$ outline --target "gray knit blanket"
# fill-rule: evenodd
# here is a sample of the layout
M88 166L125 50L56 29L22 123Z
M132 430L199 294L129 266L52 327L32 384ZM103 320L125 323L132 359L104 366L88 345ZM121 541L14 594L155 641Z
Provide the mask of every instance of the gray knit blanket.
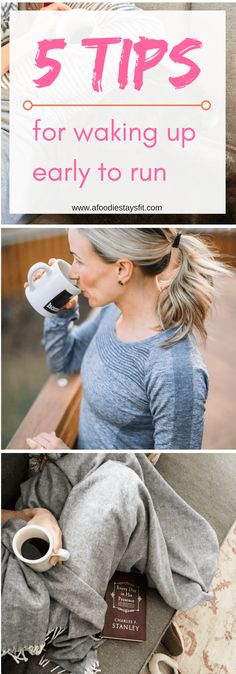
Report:
M46 463L42 472L33 476L21 486L21 496L15 508L45 507L49 509L57 519L63 533L63 544L70 552L70 560L44 573L37 573L16 559L12 551L13 534L26 523L12 518L2 529L2 642L3 652L12 655L17 661L27 658L27 654L39 654L46 647L46 656L69 672L80 674L92 671L97 658L97 648L101 641L99 635L103 627L106 608L104 597L109 580L116 569L127 572L134 569L147 575L148 586L155 587L166 603L176 609L187 609L202 601L209 599L209 587L216 568L218 556L218 544L215 532L207 522L178 496L143 454L91 453L67 454Z

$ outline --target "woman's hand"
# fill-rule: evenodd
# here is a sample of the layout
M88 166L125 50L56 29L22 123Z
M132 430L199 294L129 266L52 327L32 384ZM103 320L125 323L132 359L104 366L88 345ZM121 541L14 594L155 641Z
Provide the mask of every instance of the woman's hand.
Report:
M39 510L43 510L39 508L24 508L26 509L14 510L10 510L2 509L1 512L1 517L2 525L4 525L9 519L13 518L20 519L24 520L28 522L32 519L37 512Z
M50 433L42 432L32 438L26 438L29 448L33 450L47 450L45 451L52 450L69 450L68 446L59 438L57 437L54 431Z
M19 510L14 511L6 510L2 510L1 514L2 516L2 525L6 524L8 520L13 518L25 520L27 523L27 525L36 525L44 527L48 529L51 533L53 537L53 552L57 553L57 552L62 546L62 534L56 519L52 513L48 510L44 508L26 508ZM49 561L52 566L62 563L60 557L56 554L54 554Z
M44 508L36 508L34 509L29 509L29 512L31 516L26 526L30 525L34 525L41 526L45 528L50 531L53 537L53 551L55 554L50 558L49 562L52 567L63 562L61 560L56 554L59 549L62 548L62 534L59 526L56 519L52 513L48 510ZM27 513L27 509L25 509L26 514Z
M65 309L69 309L76 308L78 304L78 295L77 295L73 297L62 307L63 311ZM41 278L42 276L45 272L45 270L41 269L39 269L33 276L32 278L33 282ZM56 261L56 258L50 258L48 262L48 266L52 266ZM24 282L24 289L25 289L29 286L28 282Z

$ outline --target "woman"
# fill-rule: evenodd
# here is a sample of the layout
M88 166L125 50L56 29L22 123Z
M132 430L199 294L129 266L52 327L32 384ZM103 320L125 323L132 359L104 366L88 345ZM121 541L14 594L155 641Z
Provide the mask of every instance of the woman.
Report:
M2 652L21 664L32 654L26 674L41 674L41 666L45 674L56 671L57 673L92 674L101 671L97 663L97 647L101 645L100 633L103 627L107 607L104 598L109 581L116 570L129 572L133 569L146 575L148 585L157 589L166 603L176 609L186 609L198 603L210 599L209 588L218 560L218 544L216 534L207 521L182 500L142 454L72 453L61 456L57 461L49 459L42 471L21 485L21 496L15 507L21 511L8 513L2 533L3 552L2 559L3 590L2 595ZM52 531L56 546L60 545L62 531L63 543L70 553L69 560L43 573L37 573L16 558L12 551L12 540L15 533L32 514L34 518L28 522L45 526ZM10 666L3 671L11 672Z
M69 243L73 261L70 273L92 308L104 307L89 320L71 331L71 322L78 318L75 299L56 316L45 320L45 348L51 370L57 373L81 372L83 388L79 427L78 449L200 449L202 443L204 412L208 389L208 376L192 333L196 331L202 337L206 337L205 319L214 299L213 281L217 276L229 273L221 263L215 260L209 248L198 238L173 228L87 228L69 229ZM44 433L26 441L31 448L61 449L66 447L53 434Z

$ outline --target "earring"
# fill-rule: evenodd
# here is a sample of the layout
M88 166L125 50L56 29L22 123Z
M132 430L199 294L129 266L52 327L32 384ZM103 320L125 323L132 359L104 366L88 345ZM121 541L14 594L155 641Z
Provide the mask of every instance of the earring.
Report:
M119 283L122 287L124 285L123 281L119 279L118 281L118 285Z

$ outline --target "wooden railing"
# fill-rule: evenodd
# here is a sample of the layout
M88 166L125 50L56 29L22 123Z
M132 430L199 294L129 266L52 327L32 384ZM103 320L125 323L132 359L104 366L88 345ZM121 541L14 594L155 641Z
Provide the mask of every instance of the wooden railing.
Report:
M65 442L69 448L74 448L78 432L78 421L80 404L82 393L81 379L79 374L63 376L51 375L42 389L14 435L10 441L6 449L17 450L28 449L26 438L35 436L41 432L48 432L55 431L57 436ZM62 379L68 383L61 387Z

